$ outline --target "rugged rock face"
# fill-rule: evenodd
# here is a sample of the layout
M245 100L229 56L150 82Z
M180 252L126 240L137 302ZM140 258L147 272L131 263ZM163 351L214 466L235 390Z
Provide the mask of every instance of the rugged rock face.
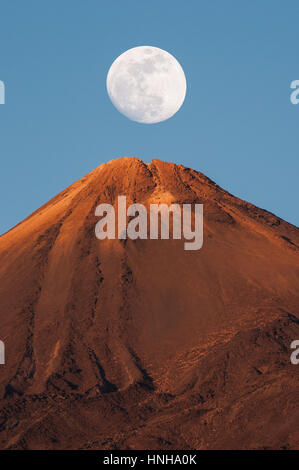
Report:
M0 238L0 338L6 345L6 364L0 366L0 448L37 449L81 448L112 449L142 449L299 448L298 366L290 364L290 343L299 337L299 230L270 213L232 196L203 175L191 169L157 160L148 165L136 158L122 158L102 165L68 188ZM204 203L204 245L200 251L184 251L183 240L99 240L95 237L96 205L106 202L114 204L118 195L126 195L129 203Z

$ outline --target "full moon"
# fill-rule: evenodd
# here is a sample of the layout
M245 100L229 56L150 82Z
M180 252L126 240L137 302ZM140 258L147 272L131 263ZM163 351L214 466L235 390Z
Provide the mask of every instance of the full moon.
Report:
M119 56L112 64L108 72L106 85L109 97L118 111L130 119L142 123L150 124L160 122L168 119L174 115L180 108L184 101L186 93L186 80L184 72L178 61L169 53L159 48L150 46L140 46L128 50Z

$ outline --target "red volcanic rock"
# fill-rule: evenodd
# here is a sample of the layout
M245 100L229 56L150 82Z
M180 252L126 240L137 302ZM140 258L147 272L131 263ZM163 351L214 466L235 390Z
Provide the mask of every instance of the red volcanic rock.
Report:
M270 213L232 196L202 174L191 169L157 160L148 165L136 158L122 158L102 165L55 197L25 220L0 238L0 338L6 345L6 365L0 365L0 447L4 449L72 449L228 449L299 448L298 368L290 363L290 343L299 337L299 256L299 230ZM118 195L126 195L128 203L204 203L204 242L201 251L184 251L184 240L98 240L95 236L95 207L101 203L115 204Z

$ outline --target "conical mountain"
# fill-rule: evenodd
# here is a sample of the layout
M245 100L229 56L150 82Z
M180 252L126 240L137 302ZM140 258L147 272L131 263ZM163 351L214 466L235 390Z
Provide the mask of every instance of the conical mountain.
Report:
M58 448L135 449L298 448L298 368L290 362L291 342L299 338L299 229L270 213L232 196L201 173L182 166L155 160L150 165L136 158L123 158L103 164L59 194L21 223L0 238L0 338L6 345L6 362L0 368L0 448ZM202 203L204 208L204 246L198 251L184 251L184 240L100 240L95 237L96 207L101 203L117 204L118 195L126 195L128 204L138 202L148 207L151 203Z

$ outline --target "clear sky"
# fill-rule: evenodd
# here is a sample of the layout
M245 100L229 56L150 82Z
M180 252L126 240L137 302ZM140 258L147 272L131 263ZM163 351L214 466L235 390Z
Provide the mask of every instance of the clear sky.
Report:
M274 213L295 225L299 225L298 199L299 195L299 106L290 103L290 82L299 78L298 46L299 42L299 1L255 0L125 0L111 1L91 0L0 0L0 79L6 84L6 105L0 105L1 210L0 233L5 232L63 189L105 161L122 156L137 156L148 162L155 158L179 163L201 171L232 193ZM113 60L124 51L139 45L152 45L167 50L179 60L187 77L187 96L181 110L170 120L154 125L138 124L121 115L111 104L106 91L106 74Z

